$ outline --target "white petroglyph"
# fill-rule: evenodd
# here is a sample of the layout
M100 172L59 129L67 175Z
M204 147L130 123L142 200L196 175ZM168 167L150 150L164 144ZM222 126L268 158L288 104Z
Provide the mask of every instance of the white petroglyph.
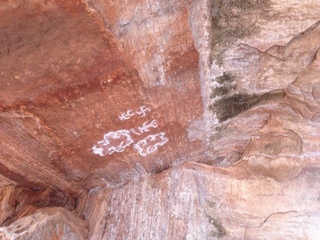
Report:
M142 134L138 132L133 128L131 128L130 131L134 134L140 136Z
M131 110L126 111L128 112L121 113L121 115L119 117L120 120L123 121L130 119L131 117L135 115L135 113Z
M165 132L161 132L159 133L150 135L138 142L139 143L134 144L134 149L139 152L140 155L145 157L158 149L158 147L165 145L169 140L165 135Z
M97 145L93 146L92 150L95 154L99 154L100 156L104 156L113 154L114 152L118 152L118 153L122 152L129 146L134 142L130 133L130 131L126 130L119 130L115 132L111 132L104 134L104 140L97 142Z
M151 108L150 110L149 108L145 106L141 106L140 109L140 111L136 111L136 113L139 115L143 115L140 117L143 117L147 115L147 112L151 112Z
M99 145L103 143L104 143L104 141L99 141L96 146L95 144L92 148L92 151L96 154L97 154L101 156L105 156L103 150L105 150L101 147L97 147L97 145Z
M156 120L152 120L151 122L147 121L145 121L142 125L142 126L135 128L131 128L130 130L134 135L138 135L139 136L146 132L149 132L150 130L150 128L156 128L158 127L157 122Z
M153 119L155 120L150 121L146 121L140 126L134 128L119 130L115 132L114 131L104 134L104 139L97 142L97 144L92 147L92 152L101 156L111 155L115 152L121 153L129 146L134 143L134 139L133 139L131 134L138 136L142 135L145 133L150 132L151 128L156 129L158 126L157 120ZM134 145L134 149L139 152L140 156L146 156L151 153L156 151L159 147L164 145L170 140L165 136L165 132L161 132L156 134L152 134L146 137L135 144ZM141 117L145 117L150 111L151 113L151 109L145 106L140 106L139 110L135 111L131 110L121 113L119 117L121 121L129 120L132 116L138 115Z
M147 132L149 132L151 127L153 128L157 128L158 127L157 122L156 120L152 120L149 124L148 121L144 122L142 126L137 128L139 129L139 130L141 134Z
M148 112L151 112L151 109L145 106L140 106L139 110L135 111L131 110L129 110L120 114L119 119L122 121L128 120L135 115L140 115L140 117L142 117L146 116Z

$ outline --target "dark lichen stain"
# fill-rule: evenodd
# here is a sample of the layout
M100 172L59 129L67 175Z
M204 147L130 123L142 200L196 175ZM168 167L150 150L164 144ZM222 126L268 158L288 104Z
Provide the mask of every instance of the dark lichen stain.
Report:
M271 0L210 0L208 6L211 12L210 14L211 26L211 53L210 60L219 65L223 65L223 55L230 45L237 41L260 31L259 27L256 24L258 19L266 14L271 5ZM216 114L219 121L221 122L233 117L249 109L255 105L263 101L278 97L283 95L283 91L261 94L257 94L235 93L236 89L236 77L229 73L224 73L223 75L214 79L220 85L212 90L211 98L220 98L208 108Z
M210 224L215 228L215 231L211 231L211 233L212 237L216 238L217 237L219 239L226 235L226 230L219 221L214 218L208 214L206 212L206 215Z
M220 87L213 89L211 96L211 98L213 98L217 96L223 95L231 91L232 90L236 89L235 88L234 86L222 86L224 87Z
M270 0L211 0L208 7L211 11L210 15L211 27L211 46L212 50L210 58L211 61L215 60L220 66L222 63L222 56L228 45L234 43L237 39L241 39L254 33L259 31L259 29L256 25L257 20L266 10L270 5Z
M284 95L284 90L278 90L280 91L275 91L263 94L251 94L239 93L223 97L210 106L209 105L209 109L215 113L219 121L221 122L233 117L243 112L260 103L274 99L282 98Z
M235 77L229 73L224 72L223 75L216 78L215 77L215 81L219 83L220 84L231 83L235 81Z
M211 98L214 98L218 96L229 94L231 91L236 89L236 86L235 77L229 73L223 73L223 75L216 78L215 81L220 84L220 86L212 89Z
M209 208L215 208L216 207L216 203L215 202L210 200L206 200L206 202Z

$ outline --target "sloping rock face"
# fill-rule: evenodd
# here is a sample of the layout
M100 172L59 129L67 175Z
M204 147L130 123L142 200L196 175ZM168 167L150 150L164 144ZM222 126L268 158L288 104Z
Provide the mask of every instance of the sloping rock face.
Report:
M1 154L2 174L20 184L29 182L41 185L50 185L67 192L72 192L79 195L88 189L99 186L116 186L144 173L160 171L171 166L173 161L182 161L190 155L197 155L203 150L200 142L189 142L185 134L189 121L201 116L202 108L198 70L198 54L194 47L190 29L180 27L179 31L172 29L173 34L169 34L173 42L169 44L165 54L172 56L172 63L162 67L165 75L161 80L143 84L146 78L132 59L143 59L138 54L125 52L121 42L111 30L105 29L97 14L89 12L84 3L73 1L66 3L58 1L51 1L44 3L35 1L28 4L21 3L9 4L1 10L6 14L2 28L1 87L1 125L2 139ZM188 24L188 4L185 3L184 11L181 26ZM173 49L176 45L180 46L180 36L184 37L183 50ZM153 57L153 49L135 49L141 53L144 51ZM152 64L140 63L154 71ZM159 49L150 42L149 48ZM159 40L159 35L150 36ZM157 71L152 76L160 76ZM181 16L177 13L177 22ZM136 36L137 42L142 36ZM145 56L144 61L150 62ZM168 18L168 24L173 22Z
M8 225L20 218L31 214L35 212L40 208L47 207L63 207L68 210L71 211L75 210L77 206L81 206L81 202L70 194L66 194L62 192L56 191L51 188L33 190L25 187L19 187L11 185L2 188L0 192L0 202L1 206L0 221L0 225Z
M46 239L50 240L59 239L82 240L87 239L87 229L85 221L81 220L65 209L63 208L44 208L39 210L33 214L22 218L5 228L0 226L0 235L1 239L13 239L17 240L28 239Z
M320 18L318 1L202 0L138 1L104 0L40 1L5 1L0 7L2 18L0 22L0 171L1 233L4 239L250 239L318 239L319 233L318 205L319 171L319 113L320 90L319 76ZM82 218L88 223L88 231Z
M92 191L89 198L94 204L90 204L85 212L90 224L90 239L259 239L319 239L319 203L318 199L319 177L318 169L306 169L297 176L285 181L280 181L257 174L248 173L245 166L237 166L224 170L211 166L194 163L188 163L174 169L153 175L140 181L136 180L119 189L112 191L96 192ZM303 195L297 194L303 191Z

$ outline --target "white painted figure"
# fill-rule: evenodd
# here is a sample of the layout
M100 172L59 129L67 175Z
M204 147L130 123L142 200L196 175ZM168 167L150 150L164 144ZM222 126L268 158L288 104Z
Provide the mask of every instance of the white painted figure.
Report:
M117 151L119 153L124 151L129 146L134 143L131 133L132 134L139 136L145 133L150 132L151 128L157 129L158 125L157 121L155 119L151 121L145 121L141 126L127 130L119 130L115 132L109 132L104 135L104 139L97 142L97 144L92 147L92 151L96 154L103 156L110 155ZM146 137L135 144L134 145L134 149L139 152L140 156L146 156L151 153L157 150L161 146L165 145L169 140L165 135L165 132L161 132L156 134L152 134ZM148 112L151 112L151 109L145 106L140 106L140 109L136 111L130 110L122 113L119 117L120 120L123 121L127 120L136 115L142 117L146 116Z
M119 117L120 120L123 121L130 119L132 117L137 114L138 116L139 114L141 118L142 117L146 116L148 112L151 112L151 109L145 106L140 106L140 109L134 112L133 110L129 110L125 112L121 113L121 115Z
M101 156L105 156L108 154L110 155L117 151L118 153L122 152L129 146L134 142L131 135L129 130L119 130L115 132L111 132L104 134L104 140L97 142L97 145L93 146L92 150L95 154L99 154Z
M128 110L127 112L122 113L119 117L120 120L122 121L130 119L131 117L135 115L135 114L132 110Z
M150 110L149 108L145 106L141 106L140 109L140 111L137 111L135 112L139 115L143 115L140 117L142 117L146 116L147 112L151 112L151 108Z
M134 144L134 149L139 152L140 155L142 156L146 156L154 152L158 149L158 147L165 145L169 140L165 135L165 132L161 132L159 133L150 135L138 142L139 143Z
M149 132L151 127L153 128L157 128L158 127L157 122L156 120L152 120L149 124L148 121L144 122L142 126L137 128L139 129L139 130L141 134L147 132Z
M133 128L131 128L130 131L134 134L140 136L142 134L138 132Z
M95 145L92 147L92 151L96 154L100 155L101 156L105 156L104 149L103 147L102 147L105 142L103 141L105 140L97 142L97 145Z

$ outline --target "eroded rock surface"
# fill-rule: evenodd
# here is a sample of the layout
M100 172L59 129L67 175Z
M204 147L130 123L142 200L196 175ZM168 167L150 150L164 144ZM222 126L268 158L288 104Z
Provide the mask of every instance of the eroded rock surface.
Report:
M22 217L29 215L35 212L40 208L47 207L63 207L70 211L75 211L80 217L83 206L83 204L80 199L74 197L70 194L66 194L62 192L56 191L51 188L41 189L31 189L24 187L18 187L11 185L2 188L0 192L1 213L0 216L0 225L4 225L6 226L19 219Z
M2 133L1 170L3 175L9 176L5 169L11 168L15 175L10 176L19 184L29 182L45 185L49 184L58 189L80 195L90 188L121 185L134 177L168 168L177 160L184 160L203 151L200 141L190 142L185 135L186 128L193 119L201 117L202 105L198 72L198 54L194 47L190 29L186 27L188 23L188 3L176 14L178 23L167 34L174 41L167 44L166 58L172 57L172 64L161 67L167 73L161 84L143 83L153 77L146 78L136 61L142 59L141 67L151 60L147 57L137 56L145 50L151 58L159 48L150 41L148 45L155 50L137 49L131 55L129 46L125 46L115 29L106 29L98 15L83 3L76 1L65 3L58 1L43 3L35 1L28 3L9 4L1 10L8 15L2 23L2 30L1 71L1 129ZM187 40L183 51L171 49L182 44L180 36ZM132 34L136 34L136 42L141 41L143 33L132 28ZM152 35L153 28L147 28L151 38L158 39L160 35ZM136 43L133 45L144 47L144 44ZM126 141L120 146L122 136ZM151 15L150 20L157 22ZM171 20L167 19L168 24L172 24ZM162 64L169 64L164 59Z
M320 93L319 72L320 18L318 1L202 0L138 1L84 0L14 1L1 3L0 38L0 214L1 234L4 239L252 239L315 239L319 236L318 197Z
M33 214L22 218L13 223L6 227L0 227L0 235L1 239L12 239L16 240L29 239L46 239L50 240L59 239L82 240L87 239L87 226L86 222L78 218L71 213L67 210L63 208L43 208L37 211Z
M286 181L280 181L254 173L249 173L245 170L248 166L239 164L226 170L194 163L189 163L139 181L134 181L119 189L112 191L90 192L89 201L94 202L85 211L91 229L89 233L90 239L121 239L125 238L134 239L236 239L318 239L319 234L319 220L318 211L319 207L318 196L319 181L318 168L306 169L296 177ZM300 197L297 192L305 192ZM308 192L303 188L308 187Z

